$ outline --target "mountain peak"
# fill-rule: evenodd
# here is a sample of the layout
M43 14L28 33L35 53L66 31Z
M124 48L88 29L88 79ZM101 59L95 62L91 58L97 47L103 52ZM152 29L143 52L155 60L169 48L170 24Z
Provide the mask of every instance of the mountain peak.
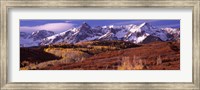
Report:
M44 38L55 34L54 32L45 30L40 30L33 32L31 36L28 38L33 38L33 40L37 40L42 39Z
M36 34L45 33L53 33L54 35L54 32L45 30L40 30L32 32L32 35Z
M145 22L139 25L140 28L145 26L150 27L151 26L150 23Z
M83 22L83 24L88 24L85 22Z
M85 22L83 22L81 26L81 28L90 28L90 25Z

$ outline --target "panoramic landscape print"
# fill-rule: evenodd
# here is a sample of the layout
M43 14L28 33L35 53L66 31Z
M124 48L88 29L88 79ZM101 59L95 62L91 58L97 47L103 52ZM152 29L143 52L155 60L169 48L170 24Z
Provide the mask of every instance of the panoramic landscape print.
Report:
M44 20L36 19L32 20L26 19L20 21L20 70L180 70L180 20L108 20L54 20Z

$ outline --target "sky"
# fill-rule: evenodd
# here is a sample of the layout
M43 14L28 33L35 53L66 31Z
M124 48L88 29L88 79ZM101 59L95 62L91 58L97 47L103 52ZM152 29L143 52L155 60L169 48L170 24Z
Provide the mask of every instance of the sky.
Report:
M37 19L35 20L31 20L25 19L27 20L20 20L20 31L25 32L30 32L30 33L34 31L41 30L46 30L53 31L57 33L59 33L71 28L80 26L83 22L89 23L88 24L92 27L98 26L113 25L125 25L132 24L139 25L145 22L149 23L154 26L157 27L161 28L168 27L176 28L180 28L180 20L41 20Z

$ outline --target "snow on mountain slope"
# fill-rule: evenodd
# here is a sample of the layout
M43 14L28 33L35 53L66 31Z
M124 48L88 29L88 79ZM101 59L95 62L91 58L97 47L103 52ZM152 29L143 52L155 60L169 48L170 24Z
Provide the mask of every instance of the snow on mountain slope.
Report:
M116 33L115 36L120 39L124 37L127 33L127 30L126 29L122 29Z
M31 35L30 33L22 32L20 32L20 47L26 47L35 46L36 45L37 47L37 43L36 42L38 41L34 42L33 39L29 38Z
M36 31L32 33L32 35L28 38L32 38L35 42L35 40L40 40L49 36L51 36L55 34L54 32L50 31L42 30L38 30L40 31Z
M63 42L71 36L72 36L72 35L74 32L74 30L67 30L67 31L57 34L47 37L41 40L43 41L39 44L44 45L48 45L54 43L56 43Z
M164 41L168 40L167 39L166 34L166 32L162 31L159 29L152 26L148 23L142 23L141 25L137 26L136 26L130 29L132 30L129 30L133 33L137 33L137 35L140 34L142 34L140 35L147 33L145 34L149 34L160 38Z
M114 34L110 31L107 32L107 33L99 37L98 40L111 40L114 36Z
M20 32L20 47L25 47L38 46L41 42L42 39L50 36L54 35L54 32L45 30L37 30L39 31L32 32L32 34L27 33L23 32Z
M116 25L100 26L92 27L86 23L84 22L78 27L67 30L61 33L55 34L52 32L47 31L43 30L41 31L33 32L30 36L26 37L27 36L24 32L20 33L21 36L19 36L24 38L20 38L20 44L24 45L25 47L29 45L25 45L24 42L28 44L30 45L28 46L46 45L53 44L61 42L70 43L75 43L87 41L96 40L118 40L129 41L135 43L146 43L156 41L165 41L176 40L180 38L180 31L179 29L171 28L157 28L153 26L149 23L145 23L145 22L139 25L134 25L134 24L115 26Z
M180 39L180 28L175 29L173 28L161 28L161 29L169 34L167 35L171 37L167 37L170 38L170 40L175 40Z

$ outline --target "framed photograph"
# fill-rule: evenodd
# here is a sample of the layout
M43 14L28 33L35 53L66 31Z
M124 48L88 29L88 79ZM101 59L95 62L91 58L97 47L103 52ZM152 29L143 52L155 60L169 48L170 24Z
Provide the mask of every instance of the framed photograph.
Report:
M37 89L111 89L166 89L170 90L175 89L183 89L200 90L199 74L200 68L199 54L200 46L199 47L200 4L200 0L175 0L171 1L165 0L154 0L148 1L132 0L85 0L87 1L79 0L74 1L68 0L35 0L31 1L21 0L0 0L1 10L0 50L1 50L0 58L1 90L18 89L22 90Z

